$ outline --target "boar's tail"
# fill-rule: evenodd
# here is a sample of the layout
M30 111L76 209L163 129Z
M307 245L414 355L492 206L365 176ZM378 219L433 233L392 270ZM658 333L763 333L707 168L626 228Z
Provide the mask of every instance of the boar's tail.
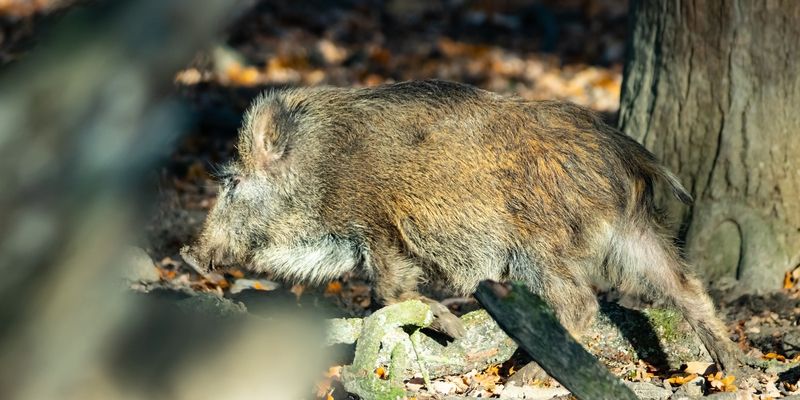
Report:
M642 146L632 140L630 141L634 143L634 166L639 169L638 173L632 171L634 176L638 176L644 180L646 186L650 186L655 180L660 179L667 183L675 197L685 204L691 204L693 200L692 196L673 173L665 166L660 163L654 155ZM651 193L648 197L652 196L652 186L646 190Z
M677 177L663 165L658 164L654 165L657 170L656 173L670 185L671 190L675 197L679 199L683 203L687 205L693 203L693 197L681 183Z
M617 131L619 136L622 150L623 158L629 160L629 170L632 176L643 180L646 190L650 194L645 196L650 198L648 201L652 200L652 185L654 181L659 179L666 182L669 185L673 195L683 203L687 205L693 203L693 198L677 177L665 166L659 162L655 155L633 139L626 135Z

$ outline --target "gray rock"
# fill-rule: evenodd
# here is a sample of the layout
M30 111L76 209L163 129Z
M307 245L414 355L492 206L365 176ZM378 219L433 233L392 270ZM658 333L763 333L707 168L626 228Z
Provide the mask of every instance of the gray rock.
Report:
M246 307L242 304L223 297L218 296L212 293L201 292L197 292L186 298L179 300L175 303L178 308L187 312L196 313L201 313L210 316L221 318L225 318L242 316L247 313Z
M610 365L620 362L635 362L640 359L656 365L666 364L673 369L678 369L684 363L691 361L711 360L707 352L688 324L677 311L669 309L647 309L640 311L626 309L612 303L602 303L602 312L584 335L582 341L589 351L600 359L603 364ZM635 346L630 343L635 342Z
M442 399L444 400L483 400L481 399L476 397L466 396L447 396Z
M795 357L798 353L796 349L800 349L800 331L797 327L793 327L789 329L784 329L785 333L782 340L784 352L788 359L790 357Z
M465 373L475 369L480 371L493 364L501 363L510 358L516 349L516 345L499 327L483 309L466 314L460 318L467 329L464 336L448 344L443 344L426 335L419 335L419 346L420 360L432 378L449 375ZM326 337L326 345L354 343L363 333L364 320L356 318L342 318L327 320ZM392 349L398 344L407 347L407 354L415 354L408 340L408 335L400 329L387 330L382 341L385 345L381 348L376 363L380 365L386 365L390 363ZM400 375L409 377L422 372L417 361L408 365L408 369Z
M679 387L677 391L669 398L672 400L688 400L697 399L703 397L705 392L705 385L706 383L704 377L698 377L693 380L686 383Z
M122 276L128 283L149 282L157 282L160 278L160 274L154 263L146 251L138 247L129 247L123 252L122 259Z
M626 384L637 396L643 400L666 400L672 395L672 391L651 383L643 382L625 382Z
M416 358L412 361L409 356L418 353L414 350L417 332L409 336L401 327L406 326L427 327L433 320L433 314L428 306L418 300L411 300L384 307L363 320L362 332L357 341L354 359L351 365L344 367L342 371L342 382L346 390L367 399L392 399L406 396L402 377L410 375L406 372L415 365L419 366L422 362ZM377 366L389 365L389 380L382 380L373 372ZM381 361L388 349L388 361ZM425 369L420 372L423 377L429 376Z
M704 400L749 400L753 397L743 391L738 392L724 392L712 394L704 398ZM788 399L791 397L785 397L782 399Z
M611 307L599 316L581 342L605 365L613 365L623 362L634 362L641 358L658 362L660 353L671 368L678 368L684 362L711 359L688 325L678 313L672 310L625 311L618 307ZM466 336L445 346L425 335L421 336L421 350L422 360L432 377L464 373L474 369L481 370L494 363L501 363L509 358L516 349L516 343L509 339L485 311L481 310L469 313L461 318L467 329ZM347 319L336 319L328 321L327 344L354 343L361 334L362 319L351 318ZM387 363L391 349L387 348L381 355L378 361ZM626 336L635 335L637 345L633 347ZM414 364L406 376L420 372Z
M562 387L550 388L543 388L528 386L523 386L509 385L504 388L500 395L500 399L514 399L537 400L547 400L559 396L565 396L571 394L568 390Z
M327 346L338 344L354 344L360 335L363 325L363 319L359 318L337 318L335 319L330 319L326 321L325 344Z

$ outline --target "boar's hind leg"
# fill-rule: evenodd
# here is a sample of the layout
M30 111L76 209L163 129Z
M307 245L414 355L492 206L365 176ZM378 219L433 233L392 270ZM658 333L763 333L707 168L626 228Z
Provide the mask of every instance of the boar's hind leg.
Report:
M508 279L524 282L529 289L543 298L553 310L561 323L575 338L579 338L594 319L599 308L596 293L590 284L583 275L589 261L570 260L554 257L547 257L542 254L536 254L532 256L518 252L512 252L508 262Z
M384 305L388 305L408 300L419 300L429 306L435 318L430 328L454 338L462 337L466 332L465 326L461 320L449 311L447 307L436 301L418 293L417 288L423 271L419 265L399 252L386 251L381 254L373 253L369 256L375 276L375 295Z
M580 339L584 332L594 319L599 308L596 294L589 284L584 284L577 278L553 275L551 276L545 275L545 289L538 292L542 297L553 309L560 322L576 339Z
M553 309L559 321L573 337L579 340L585 331L594 319L599 308L596 294L590 286L571 274L570 270L565 267L538 268L534 269L523 264L521 271L529 271L515 278L524 280L530 289L541 296ZM547 378L547 374L535 361L531 361L516 372L509 379L509 384L523 385L538 379L543 380ZM571 265L581 265L578 261Z
M713 304L700 281L689 273L670 241L650 228L646 228L619 236L614 244L613 254L621 268L620 289L626 292L641 292L642 285L648 289L651 295L665 300L680 310L701 340L716 364L722 369L730 371L737 368L738 361L742 360L741 352L728 337L726 325L716 316Z

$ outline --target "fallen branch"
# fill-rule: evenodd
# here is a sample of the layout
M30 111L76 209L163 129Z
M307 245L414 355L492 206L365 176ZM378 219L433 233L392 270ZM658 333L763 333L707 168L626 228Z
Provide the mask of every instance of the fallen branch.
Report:
M485 280L479 286L475 295L478 300L504 330L511 337L551 376L572 392L579 399L593 399L637 400L636 396L626 387L622 381L615 377L604 367L573 338L558 321L552 309L538 296L519 284L508 286Z

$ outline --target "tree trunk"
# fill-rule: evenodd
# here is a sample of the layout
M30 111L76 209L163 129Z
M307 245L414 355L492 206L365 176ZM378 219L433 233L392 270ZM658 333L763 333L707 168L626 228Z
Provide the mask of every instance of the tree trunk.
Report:
M707 281L725 277L736 278L747 289L771 290L780 288L784 272L800 264L800 110L800 2L791 0L758 2L747 0L688 0L684 1L633 1L632 22L622 93L619 123L621 129L651 150L678 175L695 197L695 204L683 210L672 200L665 201L665 206L672 214L681 216L680 238L685 239L688 258Z

